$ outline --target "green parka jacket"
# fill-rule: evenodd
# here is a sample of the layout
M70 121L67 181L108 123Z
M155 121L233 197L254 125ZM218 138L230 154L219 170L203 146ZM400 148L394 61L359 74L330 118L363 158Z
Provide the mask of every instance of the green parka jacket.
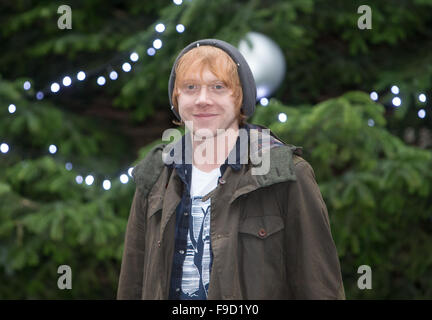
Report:
M332 237L327 210L314 176L314 171L308 162L296 154L297 147L289 144L269 149L271 162L269 172L264 175L251 175L252 163L243 164L241 170L235 171L229 166L221 178L226 183L220 184L204 198L212 197L210 232L213 262L207 299L344 299L345 297L337 251ZM136 184L136 190L129 215L117 295L117 299L168 299L174 245L176 207L181 199L183 185L175 170L171 170L162 162L162 152L165 145L159 145L151 150L147 156L136 166L133 173Z

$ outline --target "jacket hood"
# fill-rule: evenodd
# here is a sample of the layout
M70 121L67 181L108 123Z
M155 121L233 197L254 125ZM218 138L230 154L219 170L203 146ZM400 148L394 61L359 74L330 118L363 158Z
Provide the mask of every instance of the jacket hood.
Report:
M168 86L169 99L172 111L179 120L182 120L172 104L172 98L176 75L175 70L179 60L183 55L194 48L205 45L213 46L223 50L231 57L238 67L238 73L242 88L243 94L243 99L241 108L246 116L249 117L253 115L255 109L257 92L254 78L251 70L246 60L237 48L224 41L216 39L204 39L193 42L184 48L177 57L171 71Z

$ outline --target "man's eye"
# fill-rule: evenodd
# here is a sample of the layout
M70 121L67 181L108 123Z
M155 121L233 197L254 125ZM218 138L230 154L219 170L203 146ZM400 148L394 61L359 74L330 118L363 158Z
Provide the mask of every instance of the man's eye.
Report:
M225 86L221 84L216 84L212 87L217 90L221 90L225 88Z

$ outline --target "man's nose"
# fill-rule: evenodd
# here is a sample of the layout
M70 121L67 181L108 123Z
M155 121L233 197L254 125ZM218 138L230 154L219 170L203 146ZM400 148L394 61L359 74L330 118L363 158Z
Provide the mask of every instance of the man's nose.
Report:
M207 104L211 102L210 99L209 92L206 85L205 87L204 84L200 89L199 94L198 94L196 103L199 104Z

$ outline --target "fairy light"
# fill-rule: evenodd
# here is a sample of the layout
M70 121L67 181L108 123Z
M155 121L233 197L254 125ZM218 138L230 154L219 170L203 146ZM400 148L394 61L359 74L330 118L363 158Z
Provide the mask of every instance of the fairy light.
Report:
M82 81L86 78L86 73L83 71L79 71L77 74L77 80Z
M65 76L62 81L63 85L66 86L70 86L72 82L72 80L69 76Z
M14 104L10 104L8 108L9 113L13 114L16 110L16 106Z
M398 97L394 97L392 100L392 104L396 107L399 107L400 106L402 102L400 98Z
M422 95L421 93L418 97L419 101L423 103L426 102L426 95L422 93Z
M53 84L52 82L50 89L51 87L51 91L54 93L57 93L60 89L60 85L58 83L54 82Z
M269 102L267 98L264 97L260 99L260 104L263 106L267 106Z
M278 118L279 121L283 123L287 121L287 115L284 113L279 113Z
M185 30L185 26L182 24L177 24L176 27L176 31L179 33L183 33Z
M134 62L138 61L139 57L138 53L134 52L132 54L131 52L130 59L133 63Z
M9 151L9 145L6 143L2 143L0 146L0 151L5 154L6 153Z
M162 46L162 40L158 39L155 39L153 42L153 47L157 50L161 48Z
M131 71L131 65L127 62L125 62L122 66L122 68L124 72L128 72Z
M104 190L109 190L111 187L111 182L108 180L104 180L102 185Z
M103 86L106 82L106 81L105 77L101 76L99 76L97 80L97 84L101 86Z
M30 90L31 87L31 83L29 81L25 81L23 85L24 90Z
M110 79L112 80L116 80L118 77L118 73L115 71L111 71L109 75Z
M122 174L120 177L120 179L121 183L126 184L129 180L128 176L126 174Z
M426 115L426 111L424 109L420 109L418 112L418 117L422 119L424 119Z
M43 92L40 91L36 93L36 98L37 100L41 100L45 97L44 96Z
M399 88L395 85L391 87L391 92L394 94L399 94Z
M373 101L377 101L379 97L377 92L374 91L370 93L370 97Z
M49 151L51 154L55 154L57 152L57 148L56 146L52 144L52 145L49 146Z
M94 181L94 177L92 175L88 175L87 177L86 175L85 182L86 184L90 186L91 185L92 185Z
M160 23L156 25L155 28L156 32L161 33L165 31L165 25L162 23Z

